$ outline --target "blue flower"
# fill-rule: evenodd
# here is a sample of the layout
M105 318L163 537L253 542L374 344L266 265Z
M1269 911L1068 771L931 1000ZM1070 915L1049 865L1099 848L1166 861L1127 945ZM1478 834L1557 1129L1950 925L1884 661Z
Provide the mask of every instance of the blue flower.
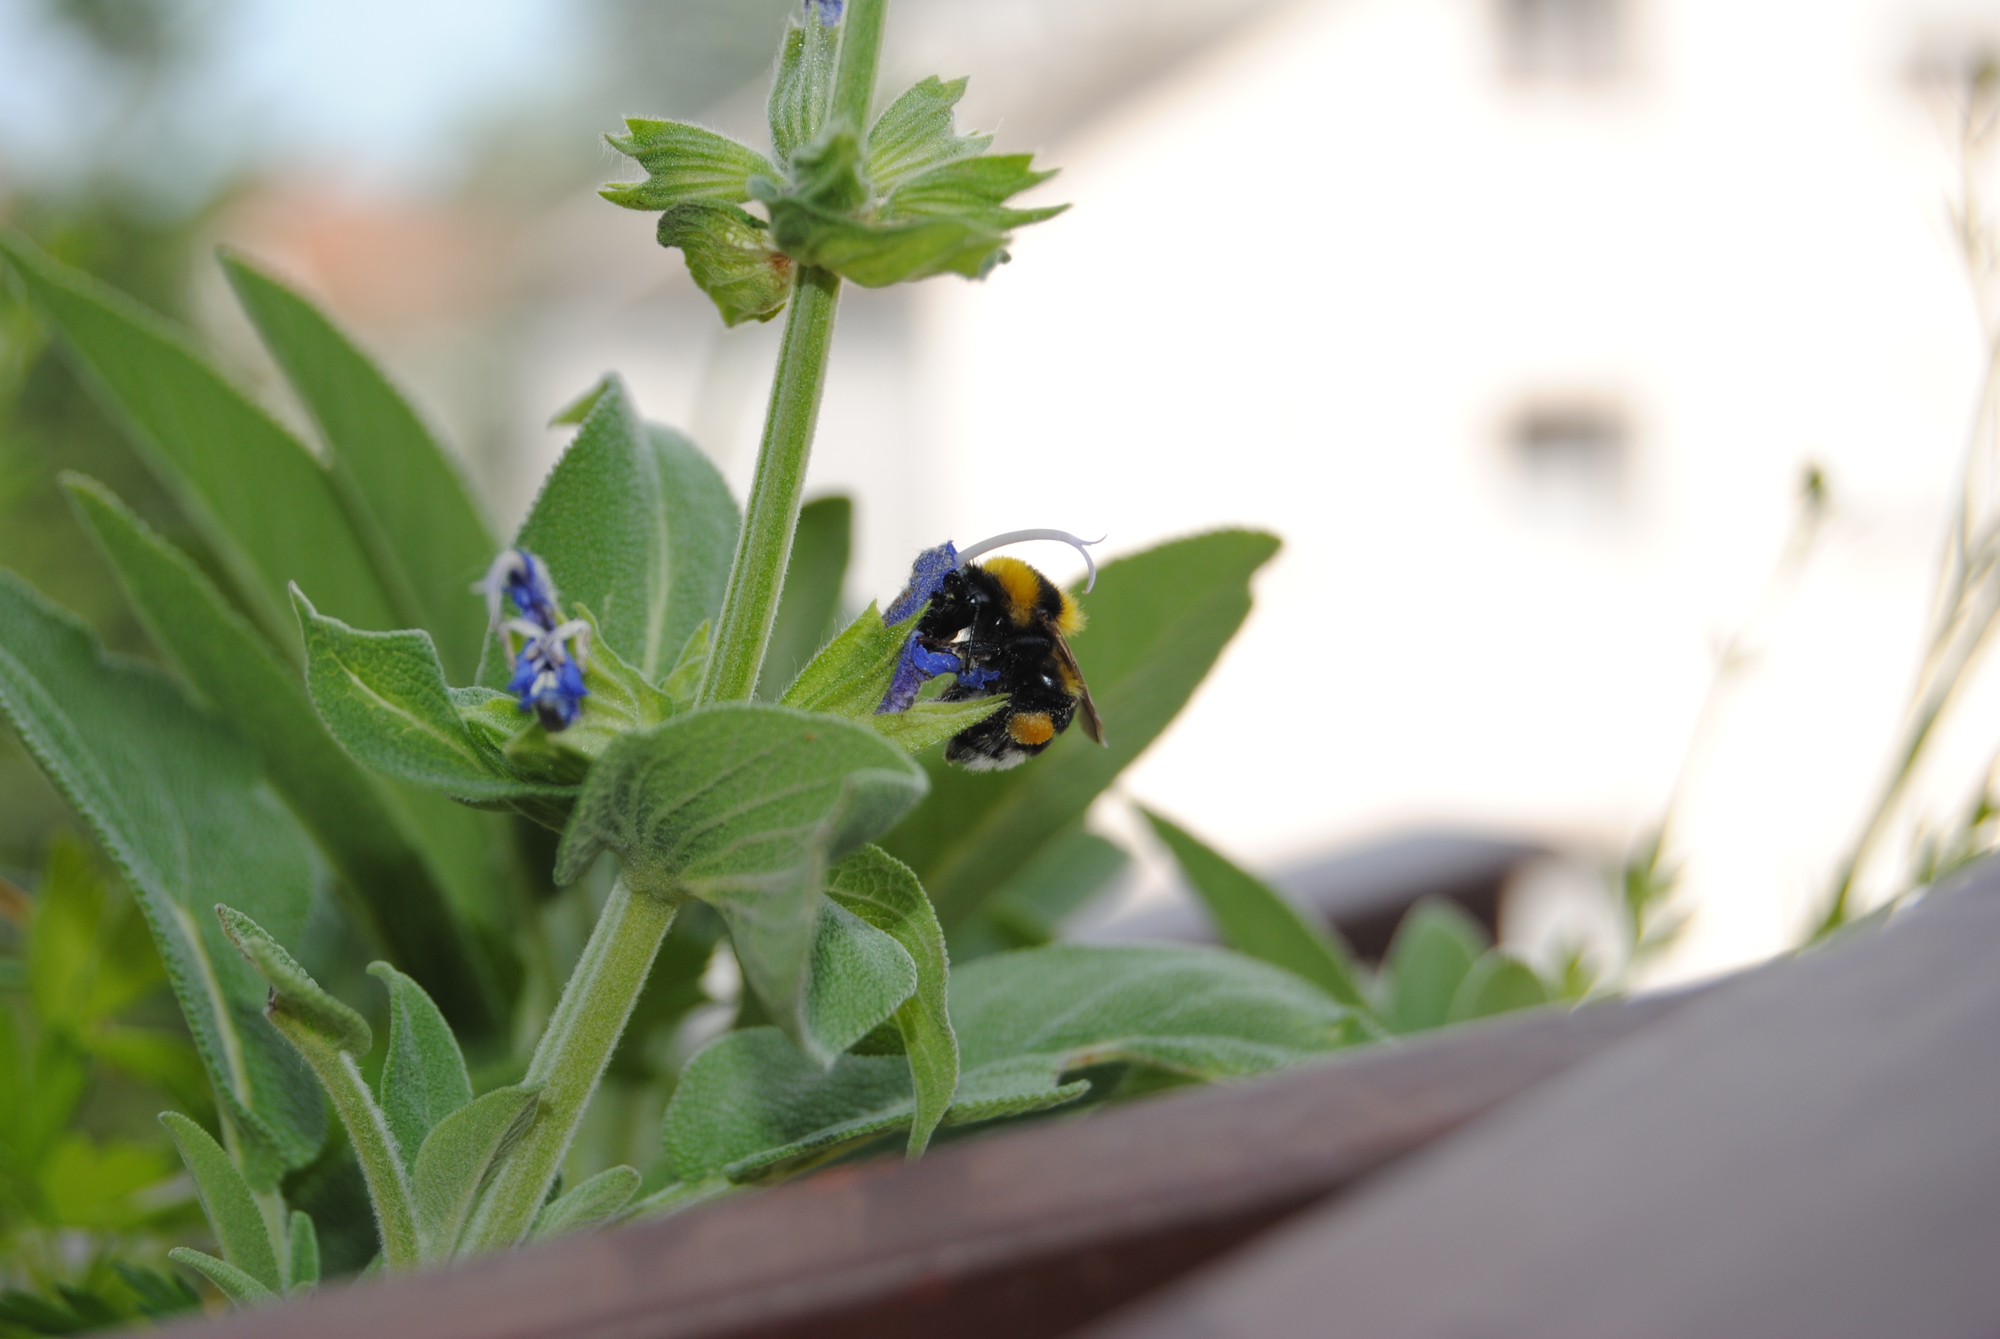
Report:
M844 7L844 0L806 0L806 9L816 11L819 22L824 27L830 27L840 22Z
M496 557L485 579L473 588L486 597L491 631L499 633L515 666L508 686L524 714L534 714L548 732L556 732L573 724L581 710L581 699L589 694L583 679L590 627L583 620L562 621L557 592L544 561L524 548L509 548ZM519 616L503 616L510 601ZM518 635L524 640L516 651L513 640Z

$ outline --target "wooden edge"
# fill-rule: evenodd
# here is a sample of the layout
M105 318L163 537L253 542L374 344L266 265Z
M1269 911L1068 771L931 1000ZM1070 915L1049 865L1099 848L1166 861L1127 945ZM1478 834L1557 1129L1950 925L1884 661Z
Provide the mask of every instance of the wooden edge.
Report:
M601 1339L867 1334L872 1339L943 1332L966 1337L1060 1333L1157 1286L1678 1009L1685 995L1515 1016L1392 1044L1251 1082L1198 1089L954 1144L915 1163L860 1163L674 1217L527 1249L427 1275L341 1287L299 1303L178 1329L190 1339L349 1339L358 1334L413 1339Z
M1335 1317L1340 1333L1377 1339L1478 1335L1493 1339L1657 1339L1701 1335L1810 1336L1814 1339L1939 1339L2000 1333L2000 974L2000 856L1986 860L1885 925L1752 971L1653 1029L1586 1062L1375 1179L1086 1331L1092 1339L1319 1339Z

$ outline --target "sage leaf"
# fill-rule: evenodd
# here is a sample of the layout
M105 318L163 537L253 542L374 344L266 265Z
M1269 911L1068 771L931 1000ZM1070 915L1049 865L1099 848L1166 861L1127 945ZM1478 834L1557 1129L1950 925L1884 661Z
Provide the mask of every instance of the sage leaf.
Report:
M1090 626L1069 639L1105 723L1110 747L1099 747L1072 729L1029 765L1002 772L975 773L926 760L933 790L919 812L881 844L916 871L949 934L1022 869L1048 841L1080 819L1099 793L1156 738L1183 706L1250 611L1249 579L1279 548L1274 536L1232 529L1179 540L1104 565L1094 591L1082 600Z
M692 631L719 609L740 526L740 514L715 466L678 432L641 422L621 381L609 376L579 404L587 406L579 432L547 478L515 542L542 557L565 603L582 603L595 613L601 638L652 684L667 674ZM495 688L503 686L511 670L490 639L479 682Z
M636 1169L628 1166L616 1166L589 1178L539 1210L529 1236L532 1241L588 1230L607 1222L623 1211L640 1187L642 1176Z
M1300 1063L1364 1038L1353 1012L1290 973L1224 950L1179 947L1059 945L986 957L952 974L950 1018L959 1042L962 1070L945 1124L967 1124L1061 1106L1089 1094L1091 1080L1068 1075L1119 1065L1195 1081L1235 1079ZM771 1028L752 1028L726 1034L699 1052L684 1071L663 1123L670 1165L681 1182L697 1186L718 1177L739 1182L794 1172L908 1124L915 1108L910 1069L891 1056L845 1055L823 1070Z
M289 1222L289 1274L285 1284L287 1293L309 1292L316 1287L320 1277L320 1262L318 1238L313 1220L304 1211L291 1211Z
M809 1053L830 1058L844 1052L881 1025L917 990L918 972L910 955L894 938L851 912L830 896L819 906L819 922L813 937L803 1025Z
M167 1251L169 1259L202 1275L231 1301L240 1306L251 1305L275 1300L277 1295L256 1278L231 1264L190 1248L178 1247Z
M766 704L731 703L690 712L647 731L625 735L605 750L590 771L557 854L556 879L565 885L581 875L605 848L617 853L627 879L643 894L705 901L722 913L745 976L779 1023L823 1062L832 1059L812 1038L804 1008L821 896L829 866L893 824L923 794L923 774L896 747L863 725Z
M497 1026L497 1003L489 998L483 970L450 908L440 867L448 864L425 840L424 833L480 821L476 814L427 815L423 825L333 740L315 712L300 677L228 602L196 564L154 532L99 483L72 474L62 481L77 513L114 570L152 639L203 697L225 711L258 748L270 779L308 827L353 894L363 921L399 959L415 964L468 1030L479 1035Z
M849 498L837 495L809 501L800 510L779 604L756 692L760 700L779 700L783 691L837 631L841 592L850 557L853 505Z
M900 1057L841 1056L829 1069L816 1064L774 1028L750 1028L728 1033L699 1052L683 1071L664 1116L663 1135L670 1165L680 1183L697 1184L719 1176L738 1183L778 1169L797 1170L801 1163L908 1124L913 1109L909 1068Z
M423 785L468 802L568 799L573 789L525 780L509 767L502 753L467 724L461 712L497 701L490 691L449 689L429 635L421 630L381 633L358 631L318 612L302 592L293 593L307 650L307 683L315 706L333 737L359 761L387 775Z
M1477 959L1491 946L1484 929L1456 904L1441 898L1424 898L1400 922L1384 960L1381 987L1384 992L1383 1020L1396 1032L1407 1033L1439 1027L1448 1021L1453 999Z
M483 606L466 594L469 585L483 575L498 544L460 468L412 406L381 370L309 301L240 254L224 250L220 263L239 301L324 441L334 484L386 590L393 595L401 624L431 631L448 675L458 682L469 682L477 667L486 621Z
M1010 949L1040 946L1059 938L1062 923L1106 888L1131 862L1125 849L1086 830L1078 823L1046 842L1032 859L980 907L979 912L958 925L948 940L953 959L963 961Z
M894 1019L911 1076L915 1102L907 1152L913 1157L921 1154L950 1105L957 1085L959 1064L957 1042L949 1019L947 954L943 934L921 886L910 869L874 846L865 846L832 868L826 895L844 909L893 937L913 962L916 974L915 990L896 1008Z
M423 1260L448 1260L454 1253L482 1187L536 1114L539 1088L516 1085L491 1091L437 1122L415 1157L412 1183Z
M1362 990L1359 969L1346 945L1264 882L1246 872L1166 818L1141 805L1141 811L1162 841L1167 845L1230 948L1293 972L1321 988L1336 1000L1360 1011L1371 1009Z
M472 1102L472 1085L457 1040L439 1010L417 982L385 962L370 963L368 973L381 981L389 993L389 1038L379 1082L379 1101L388 1125L408 1165L432 1128L442 1119Z
M874 729L910 753L918 753L975 725L1003 707L1007 701L1005 695L954 702L937 700L921 701L901 712L871 713L863 719Z
M992 135L960 135L956 132L953 109L963 96L968 82L964 77L945 82L934 76L919 81L883 111L869 131L866 147L866 173L877 191L891 191L906 178L943 163L984 153L991 142Z
M706 620L694 630L684 645L671 672L660 681L659 688L670 704L670 715L692 709L698 699L700 685L708 663L710 647L710 622Z
M196 1123L180 1113L166 1112L159 1118L173 1139L194 1184L209 1223L226 1260L270 1293L283 1292L277 1259L266 1223L239 1168L218 1143Z
M326 1111L311 1075L263 1015L265 984L233 950L209 910L222 897L249 908L280 937L297 941L320 873L311 843L263 778L254 754L221 721L197 708L166 676L140 663L106 655L88 630L9 573L0 576L0 710L41 768L88 825L133 888L218 1099L244 1142L245 1173L254 1189L268 1189L285 1170L310 1163L326 1136Z
M832 89L840 30L839 25L821 22L818 12L793 13L781 42L777 69L766 108L772 142L781 164L788 165L795 150L817 138L825 119Z
M639 162L649 174L644 182L611 183L598 191L609 202L641 211L662 211L687 202L709 202L732 206L750 199L746 181L753 175L775 176L779 170L760 153L728 137L696 125L668 120L626 117L627 135L606 135L606 142L616 151Z
M1237 1078L1286 1067L1366 1038L1354 1012L1290 973L1229 951L1193 947L1056 945L981 958L952 973L951 1006L964 1075L950 1121L977 1119L1022 1098L1055 1097L1067 1072L1117 1061L1201 1080Z
M1454 992L1446 1017L1449 1024L1545 1005L1550 1001L1548 987L1528 965L1498 949L1489 949L1476 960Z
M393 627L405 623L380 582L324 468L303 445L213 368L186 334L93 278L59 263L13 231L0 231L0 256L10 263L37 307L48 316L87 382L97 391L215 556L235 592L278 645L296 653L296 630L286 611L286 585L294 579L310 587L341 617L363 627Z

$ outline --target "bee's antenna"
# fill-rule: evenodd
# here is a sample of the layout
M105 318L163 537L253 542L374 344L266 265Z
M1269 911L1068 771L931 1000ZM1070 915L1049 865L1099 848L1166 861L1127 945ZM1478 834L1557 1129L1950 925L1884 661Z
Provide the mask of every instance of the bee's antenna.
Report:
M1081 554L1087 566L1086 594L1094 587L1096 571L1094 560L1088 550L1091 545L1103 543L1105 536L1095 541L1086 541L1068 532L1051 529L1025 529L1002 533L958 551L955 565L962 570L972 559L996 549L1025 541L1051 541L1069 544Z

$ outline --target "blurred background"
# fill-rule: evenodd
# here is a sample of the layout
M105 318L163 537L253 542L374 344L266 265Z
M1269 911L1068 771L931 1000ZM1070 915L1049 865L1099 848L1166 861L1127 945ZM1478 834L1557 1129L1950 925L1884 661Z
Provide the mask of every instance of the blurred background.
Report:
M851 605L895 594L917 549L1031 525L1108 535L1108 554L1226 523L1282 535L1250 622L1186 713L1093 816L1144 856L1113 916L1172 920L1173 878L1124 801L1142 798L1253 867L1296 882L1343 850L1426 835L1503 843L1513 938L1545 953L1608 930L1607 882L1672 803L1677 906L1694 915L1651 979L1691 980L1797 943L1884 778L1925 639L1936 570L1987 352L1952 233L1959 89L2000 44L2000 3L1839 0L897 0L883 85L970 74L960 120L1064 169L1037 200L1074 202L1062 219L1026 232L992 278L847 293L810 488L857 499ZM0 0L0 213L63 256L191 325L295 423L209 257L218 241L248 249L323 299L432 413L509 529L567 438L547 418L608 368L624 373L648 415L690 431L741 493L748 481L778 327L725 329L644 218L603 204L593 187L637 172L601 144L622 113L691 117L761 143L763 89L788 0ZM94 621L112 645L144 654L144 639L59 500L57 471L86 469L185 541L164 498L19 305L0 296L0 560ZM1980 795L2000 734L2000 695L1977 684L1957 705L1878 858L1863 874L1864 902L1905 883L1913 853ZM0 864L31 867L61 806L10 740L0 761ZM1024 554L1066 579L1079 564L1055 548Z

